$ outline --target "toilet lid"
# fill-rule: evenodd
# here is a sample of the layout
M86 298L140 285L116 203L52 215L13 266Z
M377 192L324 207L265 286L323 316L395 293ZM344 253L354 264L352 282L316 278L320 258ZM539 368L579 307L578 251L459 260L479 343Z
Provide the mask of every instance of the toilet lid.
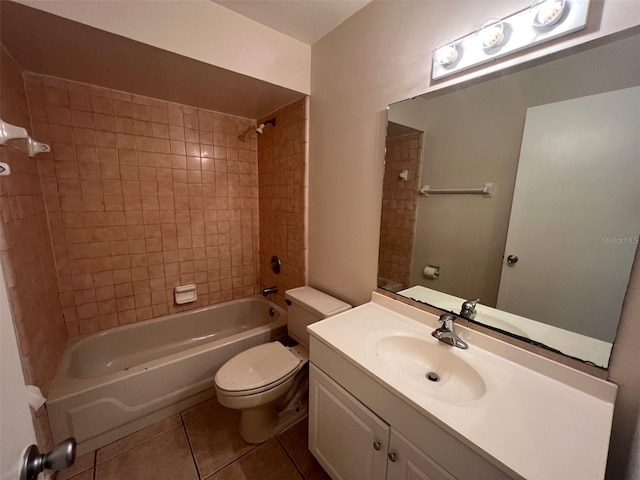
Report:
M301 361L279 342L273 342L253 347L240 353L231 359L220 368L216 374L215 379L216 385L223 390L232 391L242 391L260 388L275 382L286 376L298 367Z

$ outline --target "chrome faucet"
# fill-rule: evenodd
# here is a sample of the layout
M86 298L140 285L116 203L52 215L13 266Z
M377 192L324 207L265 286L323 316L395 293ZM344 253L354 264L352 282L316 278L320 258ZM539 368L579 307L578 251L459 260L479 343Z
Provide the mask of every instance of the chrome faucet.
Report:
M272 286L270 287L264 288L262 291L262 295L266 297L267 296L270 294L277 293L278 291L278 287L276 286Z
M479 299L474 300L468 300L463 303L460 315L462 317L469 320L474 320L477 314L476 305Z
M450 314L442 314L438 320L442 325L432 332L432 336L440 341L452 346L463 349L468 349L468 344L459 338L454 331L454 325L455 317Z

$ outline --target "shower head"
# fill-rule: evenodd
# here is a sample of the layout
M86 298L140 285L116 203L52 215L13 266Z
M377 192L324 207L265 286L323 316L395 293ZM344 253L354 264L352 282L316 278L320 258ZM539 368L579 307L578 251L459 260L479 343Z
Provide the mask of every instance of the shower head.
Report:
M257 127L255 131L259 134L263 134L264 129L267 124L270 124L274 126L275 128L276 124L276 119L274 118L267 120L263 123L262 123Z

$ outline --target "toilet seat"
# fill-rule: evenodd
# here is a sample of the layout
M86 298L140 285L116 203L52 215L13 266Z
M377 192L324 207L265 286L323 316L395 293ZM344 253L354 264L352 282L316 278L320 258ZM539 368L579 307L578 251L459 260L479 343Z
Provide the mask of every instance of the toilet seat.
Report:
M299 355L296 355L277 341L256 346L240 353L231 359L220 368L215 376L215 387L229 396L242 396L260 393L274 388L295 376L305 362Z

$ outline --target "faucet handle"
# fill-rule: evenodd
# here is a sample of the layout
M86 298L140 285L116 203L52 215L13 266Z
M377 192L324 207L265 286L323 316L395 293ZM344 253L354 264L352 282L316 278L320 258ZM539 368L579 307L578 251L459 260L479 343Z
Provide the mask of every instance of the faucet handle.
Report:
M468 300L463 303L463 308L475 308L475 307L477 303L480 299L478 298L474 300Z
M455 316L451 314L447 313L445 313L439 317L438 322L442 323L443 327L451 329L452 325L455 320Z

